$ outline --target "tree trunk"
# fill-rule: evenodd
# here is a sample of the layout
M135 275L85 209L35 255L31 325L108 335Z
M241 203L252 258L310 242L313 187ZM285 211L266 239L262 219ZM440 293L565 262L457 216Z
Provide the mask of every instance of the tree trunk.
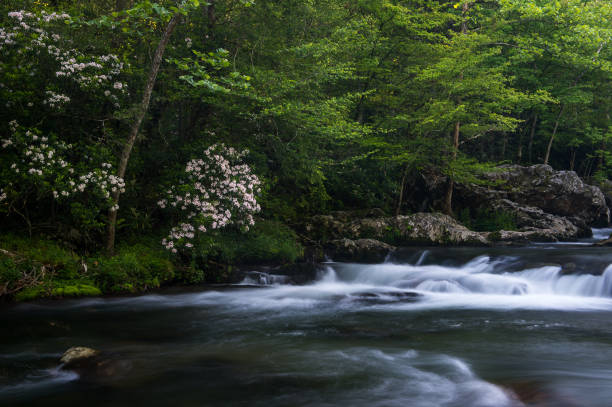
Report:
M445 196L444 212L449 215L453 216L452 204L452 200L454 185L454 181L452 175L453 174L449 174L449 178L447 186L447 190ZM461 123L456 121L455 128L453 134L453 148L451 154L451 164L456 160L458 154L459 142L460 129Z
M575 163L576 153L576 149L574 148L573 147L571 151L570 164L570 171L574 171Z
M212 34L212 29L213 29L216 22L215 5L215 0L208 0L207 13L208 25L209 31L209 35Z
M403 202L403 198L406 180L408 173L409 169L409 165L407 163L403 173L399 195L398 204L397 206L395 215L398 216L400 215L401 209Z
M533 145L534 137L537 125L538 118L538 114L537 113L533 115L533 120L530 132L530 136L528 144L528 160L530 164L533 162L532 157Z
M548 165L553 141L557 132L561 117L565 108L565 105L562 105L556 119L552 134L551 135L547 148L544 160L544 165Z
M136 113L134 121L131 126L128 139L124 145L119 164L117 174L118 177L125 178L126 169L133 147L138 136L141 125L149 106L152 93L154 87L165 49L169 41L170 37L177 25L181 16L178 12L171 18L159 43L155 52L152 64L144 90L141 103ZM108 229L106 249L109 254L113 253L114 249L117 217L117 209L114 208L118 205L120 195L120 191L118 190L112 194L113 202L113 208L110 209L108 215Z

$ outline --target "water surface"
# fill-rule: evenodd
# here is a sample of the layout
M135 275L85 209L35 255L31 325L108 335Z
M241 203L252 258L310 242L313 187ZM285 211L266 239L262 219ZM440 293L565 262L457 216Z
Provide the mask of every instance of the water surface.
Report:
M384 264L324 263L316 280L306 285L291 285L288 278L268 275L252 276L240 285L134 297L88 299L21 304L0 309L0 405L55 406L65 405L118 406L338 406L484 406L611 406L612 391L612 249L550 244L518 248L456 248L402 249ZM75 345L94 347L108 353L110 359L126 362L113 376L85 377L58 369L58 360L63 350Z

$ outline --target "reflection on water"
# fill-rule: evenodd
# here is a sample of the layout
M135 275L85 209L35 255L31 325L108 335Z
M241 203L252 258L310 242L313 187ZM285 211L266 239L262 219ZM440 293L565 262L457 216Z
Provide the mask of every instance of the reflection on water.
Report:
M292 285L290 277L258 272L249 273L242 285L169 295L90 299L17 305L0 310L0 405L46 406L79 405L86 396L88 405L198 406L202 405L287 406L352 405L383 406L608 406L612 395L612 328L609 323L612 307L612 249L563 246L552 251L546 248L440 248L399 250L387 263L374 265L326 263L315 281L305 285ZM79 345L101 349L117 360L129 360L130 372L119 377L81 377L58 369L57 359L66 348Z

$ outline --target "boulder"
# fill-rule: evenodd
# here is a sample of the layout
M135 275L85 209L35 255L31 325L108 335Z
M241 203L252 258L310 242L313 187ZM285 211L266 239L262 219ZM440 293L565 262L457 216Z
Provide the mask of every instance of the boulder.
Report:
M518 230L514 231L500 231L498 237L494 234L489 234L489 239L504 242L548 241L553 242L561 240L568 240L583 236L590 233L590 228L586 231L580 228L571 222L566 218L561 216L553 215L535 207L519 205L518 203L505 199L500 199L491 202L490 206L493 210L513 213Z
M439 213L419 213L408 216L400 216L393 218L392 226L399 232L398 240L405 244L408 243L412 244L416 243L440 245L459 245L482 246L490 244L485 233L473 232L453 218L447 215Z
M418 213L413 215L392 217L355 219L344 223L330 215L313 217L306 227L307 232L314 238L334 243L329 243L327 250L343 247L342 251L347 253L351 250L356 252L362 248L371 251L375 250L371 239L392 244L463 245L473 245L480 246L489 244L486 235L470 230L451 217L440 213ZM357 245L354 241L364 240Z
M343 261L350 261L372 263L378 263L384 261L388 254L396 249L395 247L383 242L373 239L361 239L353 240L345 238L329 241L325 246L328 253L334 260Z
M607 225L610 221L610 213L603 193L598 187L586 184L574 171L556 171L547 165L536 165L528 167L517 165L507 165L499 167L499 171L486 174L485 178L493 182L499 182L498 187L488 188L492 191L479 195L490 200L491 197L504 198L522 205L538 208L549 214L566 217L579 227L588 227L592 225Z

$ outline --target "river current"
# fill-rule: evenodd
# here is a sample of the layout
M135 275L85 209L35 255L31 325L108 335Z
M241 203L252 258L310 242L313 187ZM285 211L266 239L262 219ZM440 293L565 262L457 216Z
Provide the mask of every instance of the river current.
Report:
M252 273L238 285L129 297L40 302L0 307L0 406L140 406L407 406L422 407L585 406L610 407L612 400L612 249L587 247L588 241L566 244L537 244L520 248L407 248L397 252L384 263L372 265L330 262L322 265L314 281L300 285L289 284L289 278L270 271ZM121 367L106 377L85 377L59 369L59 356L70 346L87 346L102 350ZM595 230L594 239L609 236L611 229Z

